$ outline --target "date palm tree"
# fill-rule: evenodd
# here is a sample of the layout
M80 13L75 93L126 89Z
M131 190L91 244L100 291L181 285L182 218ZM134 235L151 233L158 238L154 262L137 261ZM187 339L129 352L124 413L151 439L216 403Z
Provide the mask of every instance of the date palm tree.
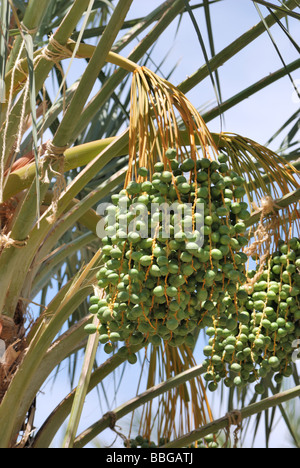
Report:
M89 297L100 293L96 273L103 264L102 243L97 234L97 225L101 219L97 207L119 192L133 175L133 166L140 164L150 169L161 156L160 148L171 143L187 152L197 149L200 160L205 150L213 160L221 153L228 158L231 170L242 176L250 215L246 222L249 244L262 219L261 199L272 196L279 232L297 233L299 226L299 112L295 113L264 146L244 136L233 133L212 133L208 128L210 122L249 97L280 79L288 77L300 67L299 59L289 63L225 101L221 99L220 68L264 35L277 47L272 35L272 26L280 26L297 52L299 47L289 31L289 25L300 21L299 2L292 0L281 2L251 1L258 10L258 23L216 54L211 17L212 11L227 0L205 0L201 3L187 0L161 1L158 7L142 17L128 19L129 10L135 6L135 0L110 1L106 0L1 0L0 63L0 213L1 220L0 255L0 420L0 447L5 448L49 448L55 436L63 431L63 448L83 448L109 428L119 443L129 444L137 434L147 447L153 441L167 447L187 447L204 441L204 446L215 446L218 432L224 429L226 438L222 443L229 446L230 424L242 428L240 442L247 431L250 416L258 428L264 414L267 446L278 413L295 442L293 425L283 403L300 395L297 361L292 363L291 387L286 391L266 379L264 394L254 394L251 384L242 389L218 389L227 416L215 418L212 393L203 379L204 367L198 360L207 341L202 329L197 331L194 350L181 345L175 348L138 343L132 349L138 357L130 390L133 398L116 406L128 369L128 361L116 351L108 358L97 334L87 335L87 325L99 326L97 317L90 312ZM165 30L175 23L180 31L182 18L189 18L203 52L203 65L178 85L171 84L174 68L163 78L160 65L153 62L152 51L159 45ZM49 376L58 374L65 359L68 363L72 390L37 428L35 421L38 396ZM96 388L104 413L81 433L78 429L86 398ZM197 111L185 96L192 90L201 91L205 78L210 80L218 102ZM195 12L203 15L208 35L206 42L195 18ZM129 425L125 435L115 422L126 417ZM275 153L268 146L280 135L282 142ZM114 382L113 402L109 397L110 382ZM266 220L271 212L263 212Z

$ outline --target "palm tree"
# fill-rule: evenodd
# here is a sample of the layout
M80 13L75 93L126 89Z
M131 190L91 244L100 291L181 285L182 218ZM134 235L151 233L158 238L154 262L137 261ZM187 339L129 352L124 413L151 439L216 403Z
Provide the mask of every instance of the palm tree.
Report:
M290 389L282 391L281 384L265 377L263 390L253 394L254 382L240 388L219 385L218 391L227 414L219 419L214 416L212 386L202 378L207 368L196 360L207 343L204 326L193 330L194 346L189 347L182 343L175 347L141 341L130 346L133 367L128 364L128 356L118 351L118 345L108 347L115 351L109 358L97 333L88 335L87 330L100 330L99 317L91 312L90 296L104 296L97 273L105 261L97 229L101 217L97 208L99 204L108 202L134 179L142 180L136 169L145 166L152 175L157 161L166 161L166 152L171 145L183 159L216 161L220 152L244 187L243 199L250 209L245 224L247 232L245 249L252 247L266 224L268 236L259 242L266 263L279 245L279 237L287 240L299 233L299 145L297 139L299 112L295 113L264 146L244 136L230 133L208 131L209 122L278 80L289 77L298 91L291 74L299 69L299 58L287 65L284 61L281 68L222 102L220 70L223 65L265 34L276 44L271 33L272 25L280 26L294 48L300 50L287 27L299 20L299 1L289 0L276 4L262 0L254 2L258 12L258 23L216 54L211 19L212 8L218 8L220 0L205 0L201 3L186 0L162 1L158 7L143 17L128 19L128 13L135 1L79 0L71 1L1 0L0 71L0 140L1 162L0 185L1 213L0 276L1 285L0 314L0 446L4 448L48 448L57 434L63 429L63 446L67 448L85 447L109 428L119 443L136 444L135 435L145 447L160 443L166 447L216 446L219 431L225 430L225 445L230 445L230 425L236 426L241 445L250 416L256 415L255 424L259 426L261 414L265 415L266 447L273 429L274 415L280 411L289 433L293 434L292 423L282 404L300 395L297 361L288 364L293 384ZM162 77L161 66L153 61L153 51L160 43L164 31L174 23L180 31L182 18L190 19L204 56L204 64L176 87L171 82L174 69ZM38 396L50 375L56 377L66 361L68 365L72 390L37 428L35 422ZM102 415L91 426L79 431L85 399L93 390L98 392ZM206 78L210 79L217 101L198 111L185 96L192 90L200 90ZM132 373L134 382L129 389L138 395L124 402L124 378ZM194 17L198 10L204 16L208 37L207 45ZM116 423L125 416L129 425L125 435ZM275 153L268 146L281 134L282 142ZM299 329L299 317L295 318L293 338ZM80 71L78 80L70 72L74 66ZM115 386L110 399L109 381ZM256 261L251 248L250 261ZM266 199L273 204L261 205ZM120 395L122 404L115 404Z

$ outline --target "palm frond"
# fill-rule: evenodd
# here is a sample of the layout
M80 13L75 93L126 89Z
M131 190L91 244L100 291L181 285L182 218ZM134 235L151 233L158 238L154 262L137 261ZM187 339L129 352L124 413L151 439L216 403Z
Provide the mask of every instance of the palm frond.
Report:
M261 216L259 201L268 194L272 196L280 234L286 235L299 228L299 113L295 112L265 146L235 133L211 133L206 123L257 92L299 69L299 59L287 64L283 55L283 68L236 94L225 102L221 102L220 67L267 31L271 36L271 27L276 24L298 53L300 48L286 24L299 19L298 0L279 2L257 0L256 4L266 8L269 15L223 50L216 53L212 11L221 0L205 0L200 3L179 0L163 1L145 17L127 20L126 14L133 1L87 0L13 0L0 2L0 85L6 94L0 105L1 191L3 199L0 209L1 225L0 274L1 289L0 310L16 328L15 356L8 373L2 375L3 367L0 362L0 418L8 423L0 429L0 447L48 447L74 408L76 417L70 420L71 445L82 447L113 423L104 412L115 408L117 419L128 418L128 435L138 432L149 438L169 438L171 444L189 443L195 427L200 431L192 437L212 433L216 400L212 399L201 379L202 366L196 365L197 347L202 347L202 333L195 329L195 349L150 346L145 350L142 345L134 348L140 358L135 369L135 397L117 406L129 365L117 353L108 359L102 345L86 358L86 386L77 385L76 377L88 341L84 327L93 320L88 301L97 284L96 272L102 265L101 243L97 236L97 223L102 220L96 205L107 201L133 178L138 178L137 167L145 164L153 175L154 162L165 159L166 149L174 147L181 162L190 157L196 160L206 157L214 161L220 153L228 154L230 171L244 177L248 204L256 203L247 222L249 240ZM237 403L247 411L267 410L263 415L243 424L243 436L252 429L255 437L264 425L267 446L280 414L295 445L299 442L295 423L283 401L298 395L299 379L297 367L293 366L292 384L297 389L278 396L279 387L266 380L268 390L264 397L274 394L272 401L261 399L248 387L241 391L231 390L220 395L231 411ZM168 52L159 59L153 58L161 43L162 34L173 24L176 34L180 32L184 15L192 19L205 64L176 88L170 81L176 65L164 70ZM56 385L65 359L71 392L33 433L30 421L34 401L50 375ZM211 78L219 105L197 111L183 93L202 83L206 77ZM84 399L95 388L103 417L75 438ZM49 138L55 146L65 149L55 160L49 160L46 143ZM75 81L69 69L81 60L83 64L81 76ZM207 39L197 24L195 10L205 20ZM134 48L127 59L119 54L130 47ZM268 149L279 140L277 153ZM65 183L57 192L57 180ZM220 422L226 430L228 422L226 418ZM109 392L106 377L114 390Z

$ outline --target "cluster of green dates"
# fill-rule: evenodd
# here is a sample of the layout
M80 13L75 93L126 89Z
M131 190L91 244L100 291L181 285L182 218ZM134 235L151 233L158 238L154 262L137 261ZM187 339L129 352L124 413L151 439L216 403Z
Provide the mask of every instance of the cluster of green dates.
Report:
M279 242L278 251L274 252L265 265L263 272L252 286L250 291L244 286L240 286L237 294L233 296L228 294L222 303L226 309L224 314L211 316L211 324L206 330L209 340L203 351L206 357L204 364L206 371L205 378L211 391L216 390L220 381L224 380L225 385L230 386L242 387L250 383L256 383L255 388L256 393L260 394L264 393L263 379L268 375L273 377L278 384L285 377L289 377L292 373L291 363L296 360L299 352L300 332L300 239L292 238L289 242ZM248 279L254 278L256 271L248 271Z
M101 324L97 329L99 339L107 353L112 353L119 341L125 344L117 352L132 364L136 363L136 356L131 350L132 346L150 343L154 346L165 345L176 347L183 343L192 349L195 343L194 331L211 325L211 317L219 315L219 308L227 294L236 294L236 284L246 282L245 265L248 257L241 251L247 243L245 220L250 216L246 203L242 201L245 194L243 178L229 169L227 156L221 154L218 160L211 161L205 158L200 160L186 159L180 163L176 158L176 150L169 149L166 153L166 161L155 163L150 182L147 168L139 168L137 181L133 181L124 189L112 196L112 204L107 208L106 227L105 235L102 239L103 265L97 273L98 285L105 293L103 300L93 295L90 299L90 312L97 315ZM167 234L163 227L163 211L159 209L153 210L153 206L176 207L177 212L171 212L167 225ZM93 325L85 327L90 334L96 331ZM125 231L133 222L135 228ZM142 218L140 213L147 214Z
M132 449L141 448L159 448L163 446L170 441L168 438L161 437L158 442L158 444L141 435L136 436L136 437L129 440L129 447L127 442L124 443L125 446ZM189 448L195 449L196 448L219 448L220 446L215 435L211 434L212 435L205 436L203 440L201 439L195 443L192 444Z
M133 449L140 448L157 448L162 446L169 441L168 439L161 437L158 443L158 444L153 441L149 440L150 439L141 435L137 435L136 437L129 440L129 447L128 446L128 442L124 442L125 447L131 448Z

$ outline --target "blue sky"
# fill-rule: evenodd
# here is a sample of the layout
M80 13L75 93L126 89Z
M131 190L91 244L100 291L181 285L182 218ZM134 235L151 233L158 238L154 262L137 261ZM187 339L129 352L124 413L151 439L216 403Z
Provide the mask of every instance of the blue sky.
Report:
M241 134L264 144L281 125L299 108L299 104L292 99L293 89L288 78L285 78L253 96L225 114L225 123L222 130ZM264 34L221 68L220 75L223 100L226 100L247 86L282 67L280 60L268 36ZM179 63L171 79L175 86L203 65L204 61L200 45L188 15L185 15L176 36L176 22L166 30L159 44L153 51L153 61L158 64L170 49L170 54L162 66L161 72L167 74L174 64ZM251 0L225 0L211 6L212 23L217 53L260 20L256 10ZM54 408L64 397L70 389L67 382L67 365L65 362L52 389L52 379L44 386L38 398L38 409L36 417L36 426L49 414L49 408ZM215 97L210 80L207 79L187 95L196 108L201 108L209 102L214 103ZM280 29L276 26L271 29L287 64L299 56ZM97 395L94 393L87 398L87 404L83 417L81 428L82 430L103 414L98 404ZM162 3L162 0L134 0L128 19L143 16ZM136 385L130 386L136 375L136 371L131 366L126 373L123 393L116 405L134 396ZM204 38L207 38L203 9L195 10L196 18ZM296 20L291 20L289 25L294 39L300 43L300 30ZM274 434L273 443L275 447L280 442L285 443L282 433L282 426L278 426ZM215 416L223 415L224 409L214 395ZM220 120L216 119L208 124L210 131L220 131ZM104 433L104 442L111 443L111 434ZM108 383L108 392L113 391L113 381ZM295 80L300 80L300 71L293 74ZM264 446L263 438L257 442L257 446ZM122 52L124 56L131 51L133 43L129 49ZM266 9L261 6L261 11L266 14ZM199 2L192 0L191 5Z
M243 102L235 108L226 112L224 131L239 133L255 140L264 144L268 139L285 121L294 112L298 109L300 104L292 101L293 88L290 79L286 77ZM282 64L266 32L219 69L223 101L229 98L241 90L280 68ZM175 36L177 26L176 22L167 29L159 44L153 52L153 60L158 64L170 48L170 54L161 69L166 73L180 60L179 64L172 77L172 82L177 85L188 76L192 74L205 63L200 45L188 14L185 14L181 24L177 36ZM251 0L226 0L211 5L211 16L216 54L260 21L258 13ZM200 108L208 102L215 102L215 96L209 77L186 95L196 107ZM277 24L271 30L283 57L287 64L299 58L298 54ZM142 16L146 12L161 4L160 0L153 0L149 2L138 0L133 3L128 17ZM201 33L207 44L207 32L204 17L204 12L202 8L193 10ZM300 32L297 20L291 19L289 23L290 31L296 42L300 43ZM208 124L210 131L220 131L220 122L218 118ZM300 79L300 71L293 74L294 80ZM268 12L265 7L260 6L262 13L267 16ZM191 5L199 4L199 1L192 0ZM209 46L207 50L209 55Z

